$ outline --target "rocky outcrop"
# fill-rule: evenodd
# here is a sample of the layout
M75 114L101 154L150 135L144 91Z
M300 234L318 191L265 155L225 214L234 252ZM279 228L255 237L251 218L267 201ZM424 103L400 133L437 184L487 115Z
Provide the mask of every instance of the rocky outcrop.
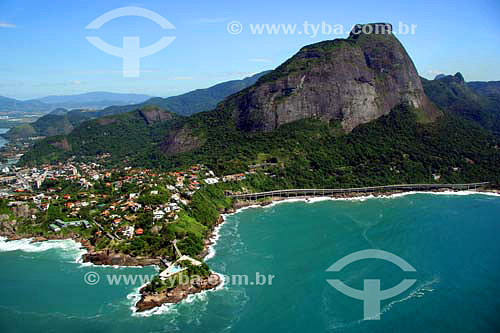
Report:
M11 209L11 210L16 217L26 218L30 218L38 213L38 210L34 208L30 208L29 205L25 204L24 205L14 206Z
M159 108L153 107L144 107L143 109L139 110L140 115L144 118L148 125L151 125L158 122L162 122L173 118L172 114Z
M115 123L117 121L116 117L103 117L105 118L101 118L97 119L97 123L102 126L106 126Z
M118 253L108 250L102 250L104 251L90 252L83 255L83 262L90 262L96 265L107 265L130 266L139 266L160 265L160 259L141 257L133 257L129 255Z
M181 301L191 294L195 294L203 291L213 289L222 283L221 278L216 274L211 274L210 276L190 282L186 284L182 284L176 287L157 293L147 293L144 288L140 291L141 295L141 299L137 302L136 307L138 312L145 311L162 305L168 303L177 303Z
M425 119L432 121L441 114L437 109L426 97L419 77L412 61L401 44L392 33L391 24L369 24L353 30L349 38L326 41L304 47L294 56L272 72L262 77L255 85L228 99L220 107L233 109L233 117L238 128L247 131L271 131L284 124L305 118L316 118L326 122L339 121L347 133L357 126L374 120L388 113L397 105L405 103L423 112ZM370 33L363 32L365 26L374 28Z
M61 149L65 151L67 151L71 150L71 146L68 141L66 137L60 140L51 142L50 144L55 147Z
M203 142L195 135L191 129L185 127L179 129L173 130L168 136L161 146L162 151L169 155L173 155L193 150L201 146Z
M216 235L216 230L220 225L224 223L224 219L222 215L219 215L219 216L214 224L212 225L210 233L209 233L204 242L204 246L203 250L198 256L199 259L203 260L210 252L210 248L216 241L215 237ZM231 208L232 211L230 213L226 208L225 214L231 213L235 211Z

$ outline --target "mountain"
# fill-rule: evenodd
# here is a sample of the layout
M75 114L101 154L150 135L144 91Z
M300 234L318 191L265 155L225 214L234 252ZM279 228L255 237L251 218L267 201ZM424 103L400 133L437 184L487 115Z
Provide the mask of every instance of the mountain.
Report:
M78 109L76 108L100 109L114 105L123 105L141 103L151 97L147 95L135 94L128 94L104 92L90 92L88 93L72 95L50 96L24 101L14 99L0 96L0 112L26 112L45 113L57 108Z
M4 113L15 112L47 112L51 110L51 106L47 105L44 103L36 100L26 101L22 101L11 98L0 96L0 112L6 112Z
M107 108L103 110L95 110L79 109L69 110L62 108L58 108L39 118L34 123L23 124L12 128L2 136L9 140L22 139L30 137L43 136L51 136L69 134L77 126L87 120L123 113L121 109L115 108Z
M497 106L500 105L500 81L492 81L484 82L474 81L469 83L468 81L467 86L479 95L483 96L489 99L491 103L495 103Z
M270 72L271 71L265 71L240 80L234 80L221 83L205 89L199 89L177 96L165 98L156 97L148 100L142 104L147 105L155 105L159 107L181 115L190 115L195 113L214 109L218 103L222 101L223 99L252 85L262 76Z
M83 122L68 135L52 137L38 142L20 161L25 165L59 161L72 156L77 160L91 160L103 153L111 154L106 164L172 169L196 163L206 164L220 174L248 171L249 164L277 162L271 176L261 175L249 176L255 188L326 187L418 182L453 182L500 179L500 159L497 139L478 124L448 110L439 110L428 98L411 60L397 39L390 33L351 34L349 38L322 42L305 47L275 70L263 76L253 85L227 98L212 111L202 112L186 117L174 115L155 107L139 107L131 112ZM155 121L148 121L144 114L147 110L172 116L154 116ZM390 32L389 24L371 24L372 28L380 27Z
M237 120L239 128L246 130L259 130L270 131L284 124L300 119L314 117L325 121L340 120L343 128L348 132L361 124L369 122L389 113L391 109L402 103L407 103L422 112L422 117L432 122L440 113L425 95L415 67L413 63L400 43L391 32L393 27L388 24L373 24L374 30L380 30L380 34L370 34L356 33L356 27L348 38L322 42L304 47L294 56L271 73L264 76L257 84L238 96L227 101L227 105L234 110L234 116Z
M78 110L73 110L69 111L60 107L41 117L34 122L20 125L12 128L2 136L10 140L30 137L43 136L51 136L63 134L69 134L75 126L86 120L94 118L96 114L96 111Z
M119 93L103 92L88 92L88 93L69 95L52 95L33 100L50 105L54 108L55 107L72 109L73 108L104 108L113 105L124 105L141 103L150 98L150 96L142 94Z
M264 71L240 80L233 80L225 82L203 89L198 89L181 95L164 98L158 97L153 97L142 103L132 105L120 106L112 106L102 110L110 114L115 114L129 112L146 105L152 105L182 115L191 115L200 112L212 110L225 98L254 84L261 77L271 71Z
M433 80L428 80L421 78L425 92L434 103L441 108L468 120L474 121L486 129L492 131L495 135L500 136L500 87L499 82L472 82L466 83L461 72L454 75L449 75Z
M69 134L75 126L85 120L129 112L147 105L157 106L175 113L182 115L189 115L195 113L212 109L221 101L225 98L255 83L258 79L270 71L265 71L240 80L234 80L221 83L205 89L200 89L180 95L166 98L154 97L142 103L127 105L114 105L97 111L85 110L73 110L70 112L63 108L59 108L40 118L35 122L31 124L23 124L13 128L3 135L9 139L17 139L35 136L46 136L64 134ZM102 93L91 93L87 94L68 96L57 96L47 97L42 100L52 103L67 103L71 100L75 103L93 103L92 98L104 98L120 94ZM138 98L146 95L134 95ZM128 96L134 94L122 94Z

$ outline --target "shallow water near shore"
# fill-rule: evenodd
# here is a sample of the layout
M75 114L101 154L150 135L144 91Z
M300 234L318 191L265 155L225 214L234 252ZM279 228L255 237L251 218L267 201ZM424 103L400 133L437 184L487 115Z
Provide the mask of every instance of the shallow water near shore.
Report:
M0 332L66 331L81 332L199 332L270 332L376 332L399 331L421 332L464 331L498 332L500 325L497 313L500 308L500 241L500 197L474 194L465 196L420 194L414 194L400 197L369 199L361 201L333 201L281 203L270 207L250 208L228 217L220 229L214 255L208 262L214 271L227 275L248 275L248 285L226 284L222 290L196 295L177 305L167 306L140 316L131 312L134 296L141 283L109 286L106 275L150 275L156 272L154 268L125 268L99 267L79 264L74 261L81 253L78 244L71 241L54 241L35 244L19 241L11 243L0 241ZM381 316L379 321L363 321L363 302L341 294L325 281L338 278L353 288L363 289L363 279L381 279L381 289L390 288L406 278L418 279L416 283L402 294L381 302ZM381 249L398 255L414 267L417 272L403 272L396 265L380 260L364 260L347 265L340 273L326 272L329 266L349 253L372 248ZM101 280L95 285L87 285L83 277L90 272L98 273ZM274 274L272 285L255 285L257 272L267 278Z

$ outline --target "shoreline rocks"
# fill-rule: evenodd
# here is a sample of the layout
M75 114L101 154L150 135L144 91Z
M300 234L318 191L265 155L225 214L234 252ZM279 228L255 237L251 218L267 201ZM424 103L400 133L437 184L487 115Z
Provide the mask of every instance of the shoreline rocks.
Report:
M212 246L215 242L213 239L215 235L215 229L221 225L223 222L224 224L224 219L222 215L219 215L219 216L211 231L209 233L207 237L204 242L204 248L203 250L198 257L199 259L203 259L207 256L209 252L210 246ZM225 210L224 214L228 213Z
M106 249L107 250L95 251L97 252L91 251L83 255L83 262L90 262L96 265L126 266L143 266L160 265L161 261L159 258L135 257L125 254L113 251Z
M90 262L96 265L125 266L139 266L162 265L160 258L139 257L135 257L107 249L96 251L89 241L75 234L51 234L43 236L32 234L16 234L15 228L0 232L0 236L7 237L8 241L32 238L32 242L40 242L50 240L58 240L71 239L80 243L89 252L82 256L83 262ZM212 273L211 275L200 280L193 281L188 284L178 286L160 293L149 293L145 292L143 287L140 291L141 298L135 305L138 312L149 310L167 303L178 303L189 296L203 291L215 289L223 282L217 274ZM302 199L307 200L315 197L310 196L303 197L279 198L276 197L264 202L248 201L243 201L235 202L233 208L228 209L220 213L228 214L236 212L240 208L255 205L266 206L276 202L283 201L289 199ZM357 193L344 193L328 197L335 198L359 198L371 196L376 197L406 193L409 191L387 191L389 192ZM223 216L219 216L212 229L205 240L204 248L199 258L205 258L209 251L210 246L214 244L215 229L224 222ZM492 193L500 195L500 190L478 190L477 193ZM430 190L425 192L444 192L450 190L442 189Z
M187 284L182 284L174 288L168 289L159 293L149 293L145 292L143 287L140 291L142 297L136 304L137 312L142 312L169 303L171 304L178 303L186 298L190 295L199 293L203 291L214 289L222 283L221 278L216 274L213 273L205 278L192 281Z

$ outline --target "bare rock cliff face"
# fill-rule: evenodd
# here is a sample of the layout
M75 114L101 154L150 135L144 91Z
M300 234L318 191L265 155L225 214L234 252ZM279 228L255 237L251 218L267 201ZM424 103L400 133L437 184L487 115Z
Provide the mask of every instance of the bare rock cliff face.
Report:
M158 108L152 107L146 107L139 111L140 115L144 118L148 125L151 125L155 123L162 122L169 120L173 118L171 113L168 112Z
M201 146L203 142L188 128L182 128L173 130L163 143L161 145L161 150L168 155L174 155L185 152L193 150Z
M425 95L420 79L413 63L403 47L393 34L391 25L379 23L356 27L348 38L322 42L304 47L294 56L272 72L264 76L253 86L229 98L220 106L233 110L232 114L238 128L245 131L271 131L284 124L305 118L315 118L325 121L340 121L345 131L349 132L358 125L372 121L389 112L396 106L402 103L406 103L421 111L428 122L434 120L440 113ZM363 30L365 26L372 28Z

